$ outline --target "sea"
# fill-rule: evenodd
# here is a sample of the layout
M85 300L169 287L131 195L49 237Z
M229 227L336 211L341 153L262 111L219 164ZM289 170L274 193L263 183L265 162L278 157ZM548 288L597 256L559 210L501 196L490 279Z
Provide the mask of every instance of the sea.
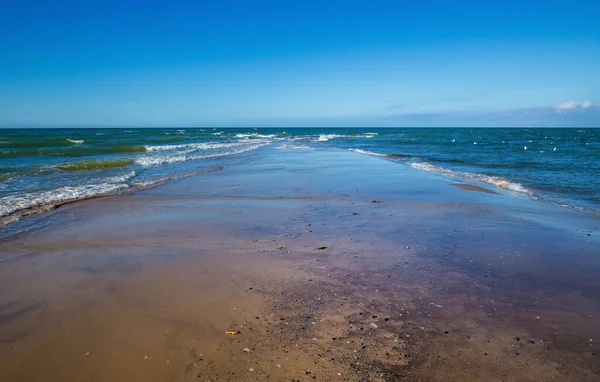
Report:
M349 150L361 155L378 156L404 166L488 188L502 190L529 198L533 202L550 203L582 212L600 215L600 129L556 128L262 128L89 128L49 129L0 129L0 220L5 224L18 220L24 215L44 211L66 202L135 190L182 177L209 173L252 160L252 156L266 149L290 150L329 149Z

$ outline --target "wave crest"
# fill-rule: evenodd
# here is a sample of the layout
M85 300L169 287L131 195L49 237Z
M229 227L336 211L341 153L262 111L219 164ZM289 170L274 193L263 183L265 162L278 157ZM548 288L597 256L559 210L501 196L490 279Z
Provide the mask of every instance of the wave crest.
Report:
M40 206L48 206L65 203L71 201L109 194L128 188L127 180L135 176L135 172L133 172L118 176L104 178L101 183L97 183L68 187L63 187L51 190L41 191L19 195L13 195L0 198L0 216L5 216L14 213L18 211Z
M491 176L483 174L465 172L461 171L456 171L436 166L429 163L424 163L412 162L411 167L421 170L448 176L463 178L475 181L483 182L495 185L501 188L508 189L512 191L529 194L533 194L533 192L516 182L512 182L506 179L496 176Z

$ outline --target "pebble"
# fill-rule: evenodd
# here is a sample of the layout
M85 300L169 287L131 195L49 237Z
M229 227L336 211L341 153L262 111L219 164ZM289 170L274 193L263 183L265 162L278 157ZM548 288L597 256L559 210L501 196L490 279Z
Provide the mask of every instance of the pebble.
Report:
M254 368L249 368L250 373L251 372L254 372Z
M374 328L377 329L378 327L379 326L375 323L371 323L370 325Z
M245 352L249 352L252 351L248 348L244 348L243 351Z

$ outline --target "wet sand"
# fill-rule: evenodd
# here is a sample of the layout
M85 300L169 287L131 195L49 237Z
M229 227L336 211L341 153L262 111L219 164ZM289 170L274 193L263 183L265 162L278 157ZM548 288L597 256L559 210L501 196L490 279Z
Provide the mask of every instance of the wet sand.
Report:
M594 381L599 379L600 297L599 219L504 192L472 192L453 186L450 181L378 158L334 150L263 150L253 162L214 173L178 180L154 189L71 204L37 217L35 230L0 242L0 381L243 381L266 380L397 381ZM232 336L225 331L241 332Z

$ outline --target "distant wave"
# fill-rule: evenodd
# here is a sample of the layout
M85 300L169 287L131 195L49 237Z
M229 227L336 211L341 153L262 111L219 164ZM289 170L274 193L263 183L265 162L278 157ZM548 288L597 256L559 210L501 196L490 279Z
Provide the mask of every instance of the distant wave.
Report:
M41 148L55 146L71 146L79 142L83 143L83 140L72 140L65 138L48 137L50 138L45 138L25 140L6 140L0 141L0 148L12 148L16 149L23 148Z
M322 134L315 140L318 142L323 142L328 141L332 139L339 138L346 138L350 137L345 135L331 134Z
M257 138L270 139L275 138L278 136L275 134L268 134L266 135L257 133L253 133L247 134L239 133L234 136L234 138L243 139Z
M443 175L468 179L470 180L489 183L501 188L508 189L512 191L529 194L533 193L532 191L526 188L519 183L513 182L500 177L468 172L456 171L444 168L428 163L413 162L410 166L416 169L432 172Z
M344 138L354 138L352 139L361 138L372 138L376 137L379 133L364 133L366 134L358 135L354 135L332 134L322 134L317 137L316 142L325 142L333 139Z
M245 141L247 142L223 143L215 143L211 142L205 143L195 143L175 145L149 145L145 146L145 150L149 152L158 151L168 151L186 149L202 150L206 150L226 148L239 146L247 144L252 142Z
M145 152L146 150L145 146L140 145L107 147L88 147L76 145L70 147L50 148L41 148L37 149L33 148L13 150L0 151L0 157L11 158L15 158L25 156L41 156L39 155L74 157L86 156L102 154L111 154L128 153Z
M166 155L156 156L146 156L135 159L135 163L144 166L155 166L165 164L169 164L199 159L219 157L238 154L254 150L269 143L262 143L248 146L232 151L226 151L208 154L193 155L189 154Z
M66 138L68 139L66 140L74 144L83 144L84 142L84 140L75 140Z

